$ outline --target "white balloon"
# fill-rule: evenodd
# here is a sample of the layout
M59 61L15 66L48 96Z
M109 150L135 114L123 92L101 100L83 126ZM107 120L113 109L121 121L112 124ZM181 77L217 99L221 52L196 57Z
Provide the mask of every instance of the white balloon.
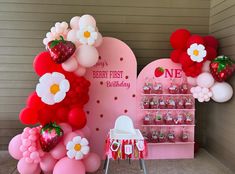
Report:
M70 21L70 27L73 29L79 29L79 21L80 17L78 16L73 17Z
M210 65L211 61L207 60L208 61L205 61L202 67L202 72L210 72Z
M200 74L197 78L197 84L202 87L209 88L212 86L213 86L214 82L215 82L213 76L208 72L204 72Z
M91 26L96 27L96 22L93 16L87 14L82 16L81 16L79 20L79 27L82 28L86 26Z
M233 89L230 84L229 84L225 82L217 82L211 87L212 95L212 99L215 101L220 103L225 102L231 99L233 95Z

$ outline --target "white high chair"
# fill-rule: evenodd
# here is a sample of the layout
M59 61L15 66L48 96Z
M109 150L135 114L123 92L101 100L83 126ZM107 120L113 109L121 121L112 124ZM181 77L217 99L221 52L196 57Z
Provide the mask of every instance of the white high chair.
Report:
M123 115L121 115L116 119L114 129L111 129L109 134L110 138L110 139L121 140L135 139L136 140L144 140L144 139L139 129L135 129L133 125L133 123L130 117ZM107 155L104 165L105 174L108 174L108 171L110 160L109 156ZM147 172L144 159L139 159L140 167L142 171L143 169L144 174L147 174Z

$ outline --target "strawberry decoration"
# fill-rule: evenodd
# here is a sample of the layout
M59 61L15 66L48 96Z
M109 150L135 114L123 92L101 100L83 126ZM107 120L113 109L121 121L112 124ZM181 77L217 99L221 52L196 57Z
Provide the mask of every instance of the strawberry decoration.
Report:
M76 49L76 47L74 43L73 42L64 40L65 39L61 36L59 37L62 39L58 40L57 39L49 42L47 46L53 61L58 64L60 64L64 62L72 56Z
M48 152L54 148L60 141L62 138L64 133L60 126L55 123L49 123L47 124L41 128L40 132L40 136L39 139L41 147L44 152Z
M165 70L161 67L157 67L155 70L155 77L159 77L163 75L164 71Z
M212 61L210 64L210 69L211 73L216 81L220 82L224 81L230 77L233 74L234 70L234 63L229 57L222 55L224 56L219 56L213 60Z

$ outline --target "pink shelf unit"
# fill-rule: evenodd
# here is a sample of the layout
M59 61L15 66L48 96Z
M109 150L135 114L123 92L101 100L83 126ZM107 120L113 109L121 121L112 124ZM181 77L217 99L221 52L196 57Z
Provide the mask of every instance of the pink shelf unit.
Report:
M194 158L194 141L195 119L195 102L193 97L187 89L188 85L186 83L186 77L182 70L180 65L173 62L169 59L159 59L147 65L140 73L137 80L137 112L136 125L141 131L148 143L148 159L179 159Z

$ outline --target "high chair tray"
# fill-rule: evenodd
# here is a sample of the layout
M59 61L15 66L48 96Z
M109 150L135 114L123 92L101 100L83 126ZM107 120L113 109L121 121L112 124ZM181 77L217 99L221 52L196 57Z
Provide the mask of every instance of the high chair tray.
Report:
M122 140L133 139L140 140L144 140L144 139L139 129L135 129L134 132L135 133L130 133L115 129L111 129L110 132L110 139Z

